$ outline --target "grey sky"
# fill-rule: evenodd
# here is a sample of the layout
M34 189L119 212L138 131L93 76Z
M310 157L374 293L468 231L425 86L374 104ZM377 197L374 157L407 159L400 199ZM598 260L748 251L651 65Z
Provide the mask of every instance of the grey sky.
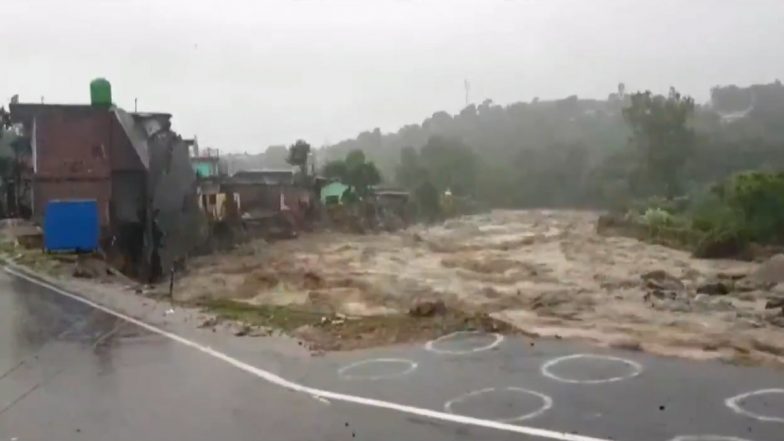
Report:
M767 82L784 75L784 1L778 0L305 0L0 0L0 98L4 103L17 92L23 101L87 102L89 79L103 75L113 83L114 102L132 111L134 97L138 97L140 110L160 110L174 113L175 128L187 137L197 133L202 143L230 151L261 151L271 144L290 144L299 137L318 145L356 136L359 131L379 127L385 132L422 119L439 110L458 111L464 103L463 79L471 81L471 100L478 103L486 97L503 104L537 97L558 98L570 95L604 98L623 80L628 90L647 89L664 92L670 85L701 100L707 99L709 87L716 84Z

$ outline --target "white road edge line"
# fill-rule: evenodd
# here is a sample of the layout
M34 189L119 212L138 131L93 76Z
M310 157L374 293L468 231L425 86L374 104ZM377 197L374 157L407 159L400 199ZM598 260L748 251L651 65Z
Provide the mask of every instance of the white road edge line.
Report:
M310 395L317 399L325 399L384 409L448 422L522 434L561 441L610 441L612 440L580 435L539 428L518 425L453 414L375 399L339 393L306 386L287 380L271 372L261 369L216 350L109 308L56 286L33 278L6 265L3 270L13 275L109 314L211 356L278 386L294 391Z

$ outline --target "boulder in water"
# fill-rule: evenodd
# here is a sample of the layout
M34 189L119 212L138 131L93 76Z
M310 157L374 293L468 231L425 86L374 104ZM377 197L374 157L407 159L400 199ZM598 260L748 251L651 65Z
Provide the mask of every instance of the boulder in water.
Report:
M784 254L778 254L773 256L763 263L759 267L751 276L751 279L757 282L769 284L776 284L784 282Z

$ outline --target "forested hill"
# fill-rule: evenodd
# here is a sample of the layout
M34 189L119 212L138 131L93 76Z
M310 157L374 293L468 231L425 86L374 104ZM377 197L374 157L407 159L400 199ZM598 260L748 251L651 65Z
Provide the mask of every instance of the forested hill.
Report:
M639 162L635 155L639 152L630 143L631 130L623 110L629 106L631 93L621 86L605 100L587 100L572 96L561 100L521 102L501 107L488 100L479 105L471 105L454 115L439 111L419 124L406 125L395 133L383 134L377 129L361 133L357 138L344 141L319 151L319 162L343 157L352 150L361 150L377 165L385 180L412 188L425 177L438 187L449 187L495 206L519 207L540 206L586 206L609 205L629 198L635 191L632 177ZM695 106L688 123L696 134L694 143L681 153L689 157L683 169L685 190L701 186L741 169L784 166L784 86L778 81L766 85L716 87L711 90L711 103Z

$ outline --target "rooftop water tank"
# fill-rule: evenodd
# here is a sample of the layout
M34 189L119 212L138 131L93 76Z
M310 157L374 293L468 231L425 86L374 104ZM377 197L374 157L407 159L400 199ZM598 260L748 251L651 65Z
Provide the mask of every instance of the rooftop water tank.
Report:
M110 82L103 78L97 78L90 82L90 87L91 105L95 106L110 107L112 103L111 90L111 86Z

